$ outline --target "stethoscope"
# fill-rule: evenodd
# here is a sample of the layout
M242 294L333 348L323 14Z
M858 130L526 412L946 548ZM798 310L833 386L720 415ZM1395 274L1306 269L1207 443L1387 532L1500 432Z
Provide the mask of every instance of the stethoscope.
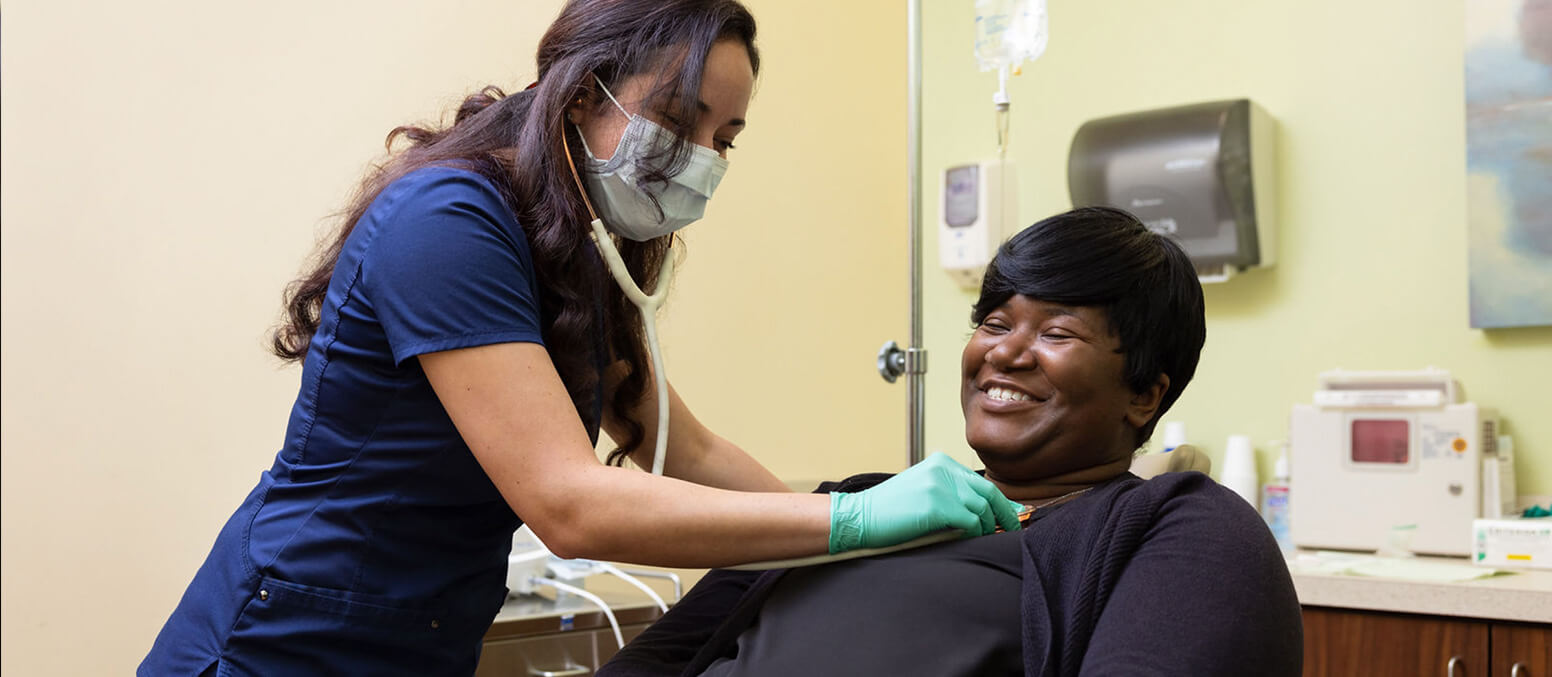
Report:
M641 310L656 386L658 410L658 422L654 454L651 473L662 476L665 463L669 415L668 387L656 330L655 316L666 297L674 266L671 249L665 256L656 281L656 287L650 295L643 292L633 279L613 240L594 209L574 164L565 133L562 130L562 141L568 165L591 218L591 237L612 276L630 301Z

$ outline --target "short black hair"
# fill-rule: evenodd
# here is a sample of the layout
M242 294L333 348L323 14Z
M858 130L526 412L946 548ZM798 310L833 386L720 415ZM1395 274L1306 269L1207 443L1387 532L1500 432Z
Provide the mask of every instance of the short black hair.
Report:
M1125 356L1124 381L1139 394L1155 383L1160 373L1168 375L1170 384L1155 415L1139 432L1138 447L1149 438L1159 418L1174 404L1194 374L1206 336L1203 293L1192 262L1177 241L1150 231L1133 215L1123 210L1105 207L1083 207L1044 219L1023 230L1002 245L986 269L980 294L971 311L972 326L979 326L989 314L1017 294L1055 304L1102 307Z

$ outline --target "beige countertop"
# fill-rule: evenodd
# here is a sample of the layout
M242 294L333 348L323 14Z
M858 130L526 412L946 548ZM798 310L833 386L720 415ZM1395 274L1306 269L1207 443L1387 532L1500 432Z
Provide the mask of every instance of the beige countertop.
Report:
M1296 565L1290 565L1296 590L1301 605L1511 621L1552 623L1552 571L1538 570L1499 569L1502 573L1492 577L1456 583L1423 582L1363 576L1301 572ZM1467 565L1466 558L1423 557L1417 559Z

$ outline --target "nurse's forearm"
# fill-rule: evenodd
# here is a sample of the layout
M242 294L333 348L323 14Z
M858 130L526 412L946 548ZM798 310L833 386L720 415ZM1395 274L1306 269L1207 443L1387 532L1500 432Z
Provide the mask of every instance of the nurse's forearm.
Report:
M564 509L530 518L530 526L557 555L659 566L693 568L714 567L827 553L830 527L830 497L824 494L754 493L716 489L628 469L595 465L567 483L577 487L595 486L597 491L587 491L588 500L574 501Z
M670 419L667 456L663 474L706 486L743 491L785 492L789 490L778 478L736 445L716 434L699 421L670 383ZM632 461L642 468L653 468L656 428L655 402L647 401L635 411L643 430L643 441L631 455ZM606 415L604 422L612 435L625 433L614 418Z
M537 344L507 343L426 354L419 358L429 381L477 461L510 506L557 555L681 567L707 567L824 553L829 550L830 498L822 495L738 492L711 488L639 471L600 464L576 410L545 349ZM680 426L680 435L694 432L690 426Z
M790 488L751 456L736 445L711 433L709 442L700 448L700 453L669 454L664 473L673 477L705 486L747 492L789 492Z

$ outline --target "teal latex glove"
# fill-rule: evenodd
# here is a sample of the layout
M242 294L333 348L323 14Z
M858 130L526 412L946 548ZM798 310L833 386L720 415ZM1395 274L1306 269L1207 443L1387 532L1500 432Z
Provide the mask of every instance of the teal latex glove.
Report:
M992 534L999 525L1008 532L1019 529L1018 512L1023 506L1007 499L992 483L940 452L878 485L859 493L832 493L829 551L833 554L855 549L890 546L947 528L960 529L967 537Z

